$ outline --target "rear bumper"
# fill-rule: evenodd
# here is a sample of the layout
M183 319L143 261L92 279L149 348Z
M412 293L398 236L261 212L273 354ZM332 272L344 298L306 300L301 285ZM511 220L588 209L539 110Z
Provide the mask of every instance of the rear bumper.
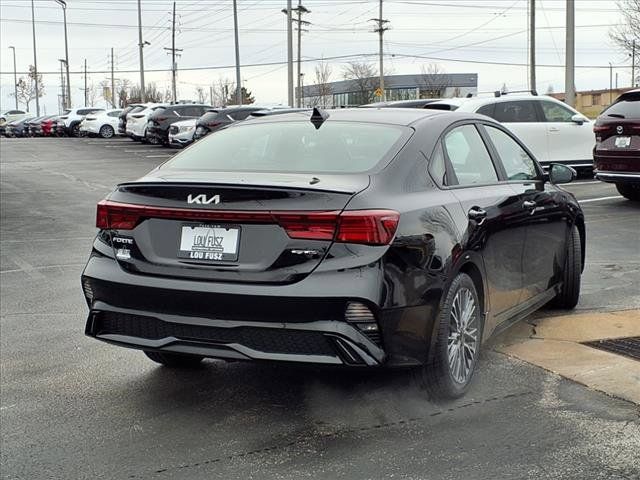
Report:
M345 322L331 321L320 321L291 325L279 323L265 323L223 320L197 317L187 317L119 309L101 302L96 302L87 319L86 334L100 340L131 348L166 352L195 354L215 358L235 360L259 360L354 366L376 366L382 364L385 358L384 351L361 333Z
M615 183L636 183L640 184L640 172L628 172L606 171L595 171L595 178L604 182Z
M375 269L350 269L311 275L292 285L278 285L217 283L134 274L123 270L112 257L92 255L82 275L82 284L90 311L86 325L86 334L97 339L130 348L196 354L214 358L246 360L264 360L363 367L386 366L402 367L420 365L426 359L433 322L433 310L426 305L377 310L380 294L380 272ZM345 307L348 301L359 301L371 306L377 313L377 331L371 332L345 320Z

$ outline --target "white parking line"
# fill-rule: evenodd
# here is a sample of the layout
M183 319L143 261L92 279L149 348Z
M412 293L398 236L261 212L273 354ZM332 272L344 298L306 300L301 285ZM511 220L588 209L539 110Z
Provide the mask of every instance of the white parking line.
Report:
M601 201L616 199L621 199L624 197L620 196L607 196L609 197L604 197L588 199L584 200L579 200L579 203L587 203Z
M141 153L156 152L160 149L158 148L154 148L156 149L142 149L128 150L124 150L125 153Z

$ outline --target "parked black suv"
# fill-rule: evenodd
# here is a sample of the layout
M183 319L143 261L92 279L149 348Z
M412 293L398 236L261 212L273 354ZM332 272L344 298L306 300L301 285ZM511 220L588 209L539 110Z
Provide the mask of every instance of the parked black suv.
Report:
M208 134L234 122L246 119L250 114L264 109L264 107L252 106L238 106L236 107L229 107L225 108L211 109L199 118L196 124L196 130L194 136L194 140L200 139Z
M118 131L119 135L126 135L126 130L127 116L130 112L136 108L141 107L141 104L131 104L122 111L119 116Z
M168 137L170 125L178 121L200 117L208 110L213 107L201 104L176 104L162 108L158 108L149 118L150 123L147 129L147 135L150 139L154 139L159 143L165 145L169 145Z

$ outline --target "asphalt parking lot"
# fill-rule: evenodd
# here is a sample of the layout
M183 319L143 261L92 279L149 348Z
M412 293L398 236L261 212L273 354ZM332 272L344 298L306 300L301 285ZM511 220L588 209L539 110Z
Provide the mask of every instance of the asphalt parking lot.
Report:
M86 307L78 280L95 234L95 204L119 182L141 176L176 152L123 139L0 139L1 277L1 398L0 411L2 479L100 478L199 479L397 478L408 479L640 479L640 413L638 405L600 393L489 348L484 350L479 371L468 395L454 403L432 403L412 385L410 375L402 372L365 373L272 365L207 361L199 371L170 371L153 364L139 352L112 347L84 336ZM584 206L588 235L587 260L578 312L640 309L640 206L623 199L611 185L584 179L568 186ZM536 317L554 314L544 309Z

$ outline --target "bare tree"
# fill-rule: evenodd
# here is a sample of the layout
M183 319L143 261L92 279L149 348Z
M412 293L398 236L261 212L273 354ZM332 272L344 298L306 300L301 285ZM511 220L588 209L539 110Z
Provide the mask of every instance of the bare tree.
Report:
M36 99L36 93L35 82L36 76L34 67L30 64L29 68L29 72L26 78L20 77L17 83L17 97L19 101L25 104L28 112L30 102ZM41 73L37 75L38 87L38 98L41 98L44 94L44 86ZM11 95L14 96L13 92Z
M420 86L420 98L440 98L445 96L446 90L451 84L450 76L436 63L432 63L421 67Z
M371 103L374 97L374 93L379 83L378 72L374 65L364 62L350 62L343 70L343 77L347 80L352 81L355 87L354 104L364 104Z
M108 106L110 106L116 105L112 102L112 98L111 85L109 80L104 80L99 83L99 88L101 96L104 99Z
M618 26L614 27L609 31L609 35L612 41L626 53L632 56L633 50L633 44L635 40L636 63L640 55L640 0L618 0L617 5L621 12L622 20ZM639 72L633 82L640 81L640 74Z
M312 97L310 106L314 107L319 105L323 107L326 107L332 104L332 88L330 84L333 69L328 63L321 61L315 66L315 80L317 91L317 96Z
M127 79L122 79L118 86L117 93L117 97L118 103L120 108L124 108L130 103L129 98L129 93L131 86L131 82Z
M218 77L217 81L212 85L212 90L213 96L210 100L211 105L218 107L223 107L227 105L228 97L235 92L235 83L226 78ZM232 99L232 103L235 103L235 99Z
M202 104L206 102L208 97L208 96L203 87L201 86L197 86L195 90L197 102Z

